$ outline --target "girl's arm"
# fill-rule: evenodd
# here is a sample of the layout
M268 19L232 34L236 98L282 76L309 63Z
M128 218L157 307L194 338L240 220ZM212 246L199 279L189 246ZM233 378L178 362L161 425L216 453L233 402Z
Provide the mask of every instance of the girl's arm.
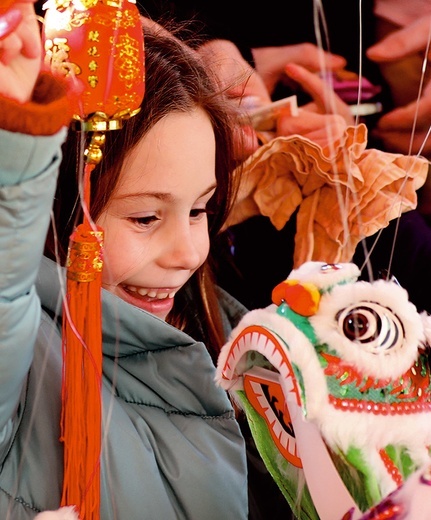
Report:
M47 73L41 73L41 51L40 34L32 2L22 2L13 6L17 11L0 11L0 26L2 30L0 41L0 459L7 451L19 410L18 404L23 397L27 374L33 358L33 346L38 333L40 318L40 304L34 285L43 250L56 183L57 172L61 157L61 145L65 136L65 127L70 113L65 91L59 83ZM7 22L11 12L15 13Z

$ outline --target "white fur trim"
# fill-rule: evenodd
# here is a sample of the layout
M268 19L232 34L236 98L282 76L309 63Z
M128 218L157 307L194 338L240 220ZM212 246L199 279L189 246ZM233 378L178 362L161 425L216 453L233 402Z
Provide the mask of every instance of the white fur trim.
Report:
M287 350L291 363L298 365L304 378L305 388L312 391L312 395L306 394L302 405L308 416L314 416L318 410L322 411L329 405L327 397L327 390L325 378L315 353L315 349L306 336L284 317L275 313L276 306L272 305L264 309L256 309L246 314L239 324L232 332L230 341L222 348L219 358L216 374L216 380L218 384L227 390L231 391L241 389L241 376L248 368L244 361L247 351L251 349L243 350L239 348L232 353L231 348L234 341L245 328L254 325L259 325L271 332L276 334ZM235 376L229 380L225 379L222 375L225 365L235 363ZM269 351L264 353L265 357L273 364L274 368L278 369L278 359L274 353ZM232 355L232 362L228 359Z
M359 282L352 284L336 286L331 293L323 295L320 304L319 309L315 316L310 317L310 321L317 335L319 342L328 344L330 348L334 349L343 360L355 366L366 375L376 378L397 378L411 367L418 354L418 348L424 343L425 339L422 320L415 307L408 299L406 291L394 283L381 280L373 283ZM375 302L385 309L389 309L388 316L395 315L403 325L405 337L404 341L400 341L400 346L381 351L370 351L363 345L346 337L339 325L336 318L338 312L352 304L358 304L362 302Z
M303 264L298 268L294 270L292 270L287 279L297 280L304 282L313 283L319 290L328 290L333 286L338 284L347 282L352 283L356 281L361 273L359 269L354 263L346 263L328 264L324 262L311 261ZM326 266L330 266L333 265L336 267L332 269L331 268L325 269Z

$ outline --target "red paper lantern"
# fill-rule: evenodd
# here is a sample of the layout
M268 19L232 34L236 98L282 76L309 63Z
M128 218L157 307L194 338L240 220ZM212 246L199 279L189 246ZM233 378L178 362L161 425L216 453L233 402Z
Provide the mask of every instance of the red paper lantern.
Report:
M16 1L17 0L0 0L0 13L2 14L7 12L12 6Z
M50 0L43 6L46 11L43 36L45 51L45 63L51 71L67 78L70 82L74 92L78 93L74 117L81 125L81 129L100 131L115 129L121 127L121 120L132 116L138 111L145 92L144 69L144 48L143 33L139 12L134 2L127 0Z

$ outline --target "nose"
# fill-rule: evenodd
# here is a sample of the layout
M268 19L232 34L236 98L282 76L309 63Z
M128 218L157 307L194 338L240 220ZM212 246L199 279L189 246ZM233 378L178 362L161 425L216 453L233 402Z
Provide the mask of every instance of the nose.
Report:
M208 233L206 227L204 233L195 226L184 225L176 226L175 230L165 237L166 240L163 254L160 257L160 263L163 267L188 270L195 270L205 261L209 248L209 242Z

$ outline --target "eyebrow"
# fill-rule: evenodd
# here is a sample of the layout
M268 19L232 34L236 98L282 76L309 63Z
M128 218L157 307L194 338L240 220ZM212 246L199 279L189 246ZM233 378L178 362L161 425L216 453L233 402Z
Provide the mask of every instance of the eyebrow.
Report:
M170 202L174 200L174 198L171 193L154 191L150 191L148 192L126 193L126 194L119 196L112 197L118 200L133 199L139 199L144 197L147 198L154 198L166 202ZM198 198L203 197L212 191L216 189L218 183L215 183L210 186L201 194L200 194Z

